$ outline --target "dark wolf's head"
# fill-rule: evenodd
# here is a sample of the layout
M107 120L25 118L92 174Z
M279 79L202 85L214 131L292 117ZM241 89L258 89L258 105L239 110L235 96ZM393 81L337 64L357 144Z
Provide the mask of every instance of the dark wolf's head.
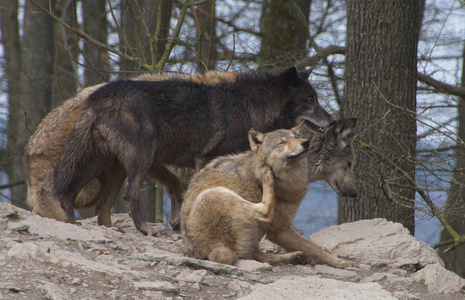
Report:
M317 94L307 79L313 70L297 71L295 67L291 67L283 72L279 76L280 83L279 85L281 90L276 93L283 92L280 96L284 99L290 96L290 99L286 105L284 115L287 115L289 119L293 119L294 124L291 124L288 128L300 123L303 120L307 120L320 127L329 127L334 121L332 117L319 103Z
M300 125L290 130L286 130L282 129L273 131L266 134L261 133L253 129L253 128L249 130L249 140L250 146L255 155L262 163L270 166L274 171L276 175L281 174L304 163L303 160L307 158L306 154L309 149L309 140L300 137L299 135L300 129L304 127Z
M337 194L346 197L356 197L357 195L353 172L353 168L355 157L352 145L352 141L354 134L354 127L357 119L351 118L339 120L331 126L326 128L320 129L310 122L304 122L305 126L299 135L310 140L310 148L308 156L309 183L319 180L324 180L330 185Z

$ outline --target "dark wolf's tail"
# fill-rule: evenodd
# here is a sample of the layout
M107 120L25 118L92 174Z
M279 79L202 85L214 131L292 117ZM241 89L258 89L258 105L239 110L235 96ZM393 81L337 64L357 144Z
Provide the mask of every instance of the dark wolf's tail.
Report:
M54 194L59 195L75 190L76 194L86 184L101 173L104 166L104 162L102 150L97 147L92 135L92 130L94 126L96 118L96 114L91 110L85 110L79 115L74 128L69 135L67 139L66 151L56 171L54 183Z

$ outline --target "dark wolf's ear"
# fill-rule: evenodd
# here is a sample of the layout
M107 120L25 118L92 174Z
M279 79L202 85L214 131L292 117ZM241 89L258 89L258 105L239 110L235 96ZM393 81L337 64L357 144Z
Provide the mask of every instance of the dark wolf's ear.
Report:
M282 72L280 76L283 81L284 82L292 86L297 86L299 83L299 75L296 68L294 67L292 67Z
M257 152L259 147L263 142L265 135L265 134L259 132L252 128L249 131L248 135L250 147L253 150L251 151Z
M302 71L300 71L298 72L300 76L302 76L304 78L308 79L313 70L313 68L310 68L310 69Z
M335 125L333 125L335 135L334 137L336 140L339 148L343 148L348 145L351 141L354 135L354 129L356 122L356 118L347 118L339 120Z

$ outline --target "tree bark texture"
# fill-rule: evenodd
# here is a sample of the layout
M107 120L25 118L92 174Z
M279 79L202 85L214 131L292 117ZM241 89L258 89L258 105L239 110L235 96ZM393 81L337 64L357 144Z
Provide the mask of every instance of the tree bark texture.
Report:
M84 78L85 86L89 86L109 81L109 58L105 50L101 49L90 43L85 41L84 44L84 52L83 50L85 68L84 73ZM106 8L104 0L82 0L82 11L84 26L84 32L85 32L99 41L105 44L107 43L107 29Z
M308 21L309 17L311 0L293 0L289 1L271 0L269 4L265 1L262 19L262 29L261 60L260 64L265 65L269 64L279 68L295 64L298 61L307 53L307 43L309 35L309 25Z
M455 161L453 173L453 177L448 196L445 214L448 223L461 236L465 235L465 97L458 97L458 125L457 134L459 140L455 154ZM444 252L449 246L440 247L438 252L445 264L446 268L456 273L460 276L465 278L465 243L451 251ZM464 44L461 82L461 86L465 88L465 46ZM440 238L440 242L452 241L452 237L447 230L443 229Z
M53 20L28 1L25 2L23 32L20 55L21 64L20 71L18 97L9 103L9 114L8 131L9 135L8 150L12 158L12 165L7 170L10 182L15 182L25 180L25 175L20 162L21 153L28 139L44 116L50 111L52 105L53 87L53 70L54 48L53 43L54 33ZM12 203L21 207L25 207L26 185L18 185L11 189ZM56 1L40 0L39 4L45 7L49 7L54 10Z
M414 235L414 207L415 191L412 187L415 177L416 122L414 113L416 108L416 77L417 50L420 15L419 1L384 1L350 0L347 4L347 47L345 77L344 97L341 109L344 117L358 117L357 127L358 135L354 142L357 158L355 171L359 195L355 199L343 198L339 200L339 223L379 217L401 223Z
M215 70L216 66L217 43L215 13L215 0L208 0L196 7L197 12L196 14L198 22L197 27L197 39L198 37L197 45L198 63L197 70L200 72L204 72L210 70Z

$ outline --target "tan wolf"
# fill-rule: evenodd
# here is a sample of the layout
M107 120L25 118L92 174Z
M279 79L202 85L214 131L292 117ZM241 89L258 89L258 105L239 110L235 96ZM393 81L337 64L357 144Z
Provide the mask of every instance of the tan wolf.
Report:
M84 89L75 96L53 110L45 117L29 140L24 150L22 161L26 172L28 193L27 198L27 204L36 214L64 222L68 221L61 198L53 194L53 190L55 171L62 158L66 148L66 139L69 134L76 124L76 120L81 111L85 98L105 84L99 84ZM75 200L75 208L83 208L97 205L98 213L98 221L99 225L111 226L111 208L114 204L118 193L126 176L122 167L115 163L109 170L83 187ZM235 73L211 71L204 74L178 75L176 77L202 84L210 84L214 82L226 82L234 79ZM178 180L179 175L187 175L193 170L184 170L176 172L177 176L170 176L170 172L161 178L175 202L181 198L179 185L187 185L188 175L182 182ZM143 74L132 79L138 81L158 81L172 78L174 76L158 74ZM172 212L171 216L175 219L178 214ZM149 172L147 177L157 178ZM171 205L174 210L176 205Z
M237 259L253 259L271 264L288 263L312 263L327 264L340 269L355 265L351 262L337 258L299 234L292 225L295 214L306 193L308 183L318 180L326 180L339 195L355 197L356 193L352 170L354 158L351 142L354 133L355 119L342 119L329 128L319 129L308 122L292 130L279 130L264 134L251 130L249 136L251 151L235 155L220 157L214 160L194 176L186 192L181 214L181 226L187 254L197 258L206 259L222 263L234 264ZM271 241L283 247L289 253L283 254L265 253L259 250L259 243L264 234Z
M140 185L147 174L151 174L162 180L168 175L175 177L165 166L172 165L181 168L196 168L219 156L246 150L248 146L246 137L248 129L253 127L261 131L269 131L281 128L291 128L303 119L308 119L320 126L329 126L334 120L319 104L316 92L308 80L311 70L299 71L292 67L278 74L250 70L242 73L237 73L232 81L210 84L201 84L188 80L176 78L160 81L142 81L120 80L102 86L87 98L76 121L76 125L67 138L65 153L57 168L54 183L54 193L63 197L63 207L70 222L74 221L74 210L76 195L92 180L110 172L116 161L123 167L127 180L122 197L137 229L144 234L150 233L139 206ZM181 198L174 204L182 204Z

